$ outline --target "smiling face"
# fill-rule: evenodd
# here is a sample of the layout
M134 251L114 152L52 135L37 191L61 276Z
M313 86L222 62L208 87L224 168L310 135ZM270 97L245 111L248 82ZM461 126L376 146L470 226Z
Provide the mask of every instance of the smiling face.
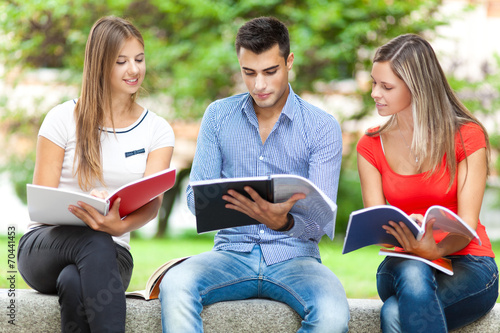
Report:
M403 111L411 113L411 93L404 81L394 74L389 62L375 62L373 64L371 76L373 80L371 97L374 99L379 115L384 116L388 116L396 114Z
M248 90L254 101L254 106L257 113L263 111L281 112L286 102L288 95L288 73L292 67L294 57L292 52L288 57L286 64L283 56L281 54L277 43L270 50L257 54L244 48L241 48L238 55L242 76Z
M116 62L113 66L111 73L111 89L113 98L119 98L123 96L128 98L133 94L137 92L143 82L146 70L144 48L138 40L134 38L129 38L124 44L118 55Z

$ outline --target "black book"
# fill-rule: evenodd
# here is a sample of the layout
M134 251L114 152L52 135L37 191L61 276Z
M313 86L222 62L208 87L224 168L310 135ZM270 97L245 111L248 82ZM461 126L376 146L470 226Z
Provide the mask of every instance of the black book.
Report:
M294 207L303 212L311 211L318 212L317 217L328 221L324 224L335 222L336 206L321 190L308 179L294 175L270 175L270 176L216 179L191 182L194 194L196 219L197 223L197 232L202 233L221 229L258 224L259 222L240 212L224 207L228 203L221 198L230 188L250 198L244 187L249 185L263 198L270 202L277 203L286 201L296 193L304 193L307 197L297 202Z

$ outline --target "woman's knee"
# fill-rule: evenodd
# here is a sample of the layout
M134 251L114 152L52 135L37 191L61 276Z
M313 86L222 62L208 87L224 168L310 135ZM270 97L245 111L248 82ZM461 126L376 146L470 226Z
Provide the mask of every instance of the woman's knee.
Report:
M394 295L385 301L381 309L380 316L381 324L381 328L383 332L399 332L400 328L399 311L397 298Z
M394 265L389 266L382 272L378 275L389 274L392 278L392 284L391 289L395 290L397 294L402 292L416 295L423 294L430 292L435 292L438 286L434 273L434 270L428 265L422 262L415 260L410 260L395 258Z
M79 272L76 266L72 264L62 269L57 279L56 284L57 291L61 302L61 299L67 299L76 301L81 300L82 296L81 281Z

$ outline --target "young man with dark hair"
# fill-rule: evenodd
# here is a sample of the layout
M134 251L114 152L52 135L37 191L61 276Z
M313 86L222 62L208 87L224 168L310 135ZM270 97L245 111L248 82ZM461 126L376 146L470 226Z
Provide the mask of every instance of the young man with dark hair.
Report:
M294 204L307 196L299 192L283 203L275 204L262 199L251 187L245 187L251 199L231 190L223 196L227 209L235 209L257 220L261 224L221 230L216 234L214 250L191 257L168 272L161 283L162 326L164 332L203 332L203 324L200 316L203 306L223 301L257 298L266 298L286 303L303 318L301 332L346 332L348 328L349 312L345 291L335 274L321 263L318 244L324 234L333 239L334 220L323 226L313 217L318 214ZM288 82L288 75L293 66L294 55L290 51L288 31L285 25L274 18L264 17L251 20L241 27L236 38L236 50L243 78L249 92L216 101L208 107L202 120L190 181L223 178L261 176L273 174L293 174L309 178L335 202L341 162L342 140L339 124L334 117L306 102L294 93ZM188 205L194 213L194 198L192 188L187 186Z

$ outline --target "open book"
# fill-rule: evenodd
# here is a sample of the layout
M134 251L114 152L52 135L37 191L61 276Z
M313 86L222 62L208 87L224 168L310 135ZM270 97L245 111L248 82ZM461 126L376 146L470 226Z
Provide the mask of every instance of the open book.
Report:
M45 224L58 225L87 225L68 210L68 205L77 205L78 200L84 202L92 206L103 215L107 215L114 201L119 197L121 198L119 210L120 216L124 217L134 211L146 204L161 194L173 187L175 180L176 171L173 167L124 185L112 193L105 199L95 197L90 195L57 188L27 184L27 194L28 208L31 221Z
M394 236L387 233L382 227L382 225L388 225L388 221L400 222L404 222L418 240L422 238L426 228L426 223L431 220L436 219L432 230L462 235L481 244L481 242L475 230L471 228L468 224L452 211L442 206L431 206L427 211L424 217L424 221L420 225L401 210L396 207L388 205L379 205L351 212L347 229L342 253L344 254L369 245L378 244L389 244L400 247L401 246Z
M447 258L440 258L432 261L418 256L404 251L398 251L390 249L380 249L379 254L382 255L391 256L409 259L418 260L423 262L438 270L439 270L449 275L453 275L453 272L451 260Z
M298 201L293 208L293 212L314 215L315 221L322 221L321 225L332 230L335 222L337 205L314 184L309 180L303 177L295 175L279 174L269 176L237 178L225 178L191 182L194 194L197 231L199 233L222 229L255 224L259 222L240 212L224 207L228 203L221 198L230 188L250 198L244 188L246 186L252 187L261 197L272 203L284 202L297 193L304 193L306 198Z
M159 295L159 289L160 283L167 271L174 266L180 263L190 257L188 256L185 257L177 258L168 261L156 269L149 278L147 282L144 290L128 292L126 292L126 296L133 297L139 297L148 300L157 299Z

